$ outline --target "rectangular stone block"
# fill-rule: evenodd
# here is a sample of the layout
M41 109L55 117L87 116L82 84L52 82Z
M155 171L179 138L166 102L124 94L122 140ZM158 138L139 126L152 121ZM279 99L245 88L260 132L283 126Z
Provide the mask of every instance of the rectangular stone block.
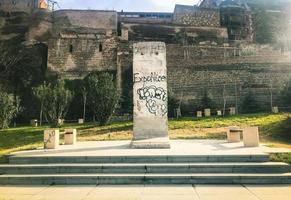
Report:
M277 107L273 107L272 110L272 112L276 114L279 113L279 108Z
M197 111L197 116L198 118L202 118L202 111Z
M59 130L56 130L53 129L49 130L45 130L44 133L44 149L55 149L59 147Z
M244 128L243 134L243 138L244 146L247 147L258 147L259 145L259 131L258 127L246 127L248 128Z
M63 125L64 123L64 119L58 119L58 123L59 125Z
M167 85L166 49L165 43L161 42L140 42L133 45L133 100L134 104L133 121L134 122L133 129L134 134L132 142L132 148L169 148L168 123Z
M232 115L236 115L236 108L234 107L230 107L229 110L229 114Z
M222 116L222 111L218 110L217 112L217 116Z
M244 130L242 130L237 127L229 127L227 131L227 140L229 143L233 143L240 142L241 140L241 132Z
M65 129L65 134L64 138L65 142L65 145L72 145L76 144L77 138L77 130L75 129Z
M78 124L84 124L84 119L78 119Z
M205 117L210 117L211 115L211 109L204 109L204 113Z
M31 127L32 126L37 127L38 125L38 120L37 119L34 119L30 120Z

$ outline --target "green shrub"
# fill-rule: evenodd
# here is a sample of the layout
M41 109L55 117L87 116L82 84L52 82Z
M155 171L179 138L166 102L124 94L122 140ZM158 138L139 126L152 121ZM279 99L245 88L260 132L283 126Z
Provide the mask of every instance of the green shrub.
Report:
M36 88L34 88L34 93L39 100L42 107L43 111L45 117L51 125L52 127L56 127L60 126L59 119L64 119L68 110L71 101L73 97L73 95L71 91L65 88L65 84L64 80L58 79L55 84L45 83L44 84Z
M106 72L102 72L100 73L93 73L86 77L84 81L85 81L85 85L87 89L87 99L89 107L91 108L97 121L102 125L106 125L113 113L117 105L119 98L119 94L115 85L115 83L112 75Z
M0 129L8 128L10 123L11 123L11 120L16 117L20 110L19 101L17 97L15 98L11 95L7 93L0 90Z

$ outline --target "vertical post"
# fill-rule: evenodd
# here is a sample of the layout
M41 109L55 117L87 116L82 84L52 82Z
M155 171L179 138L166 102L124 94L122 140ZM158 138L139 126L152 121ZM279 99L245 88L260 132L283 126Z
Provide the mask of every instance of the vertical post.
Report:
M225 95L226 91L226 86L224 83L223 88L223 116L225 116L226 106L226 95L225 97L226 93Z
M118 83L116 83L118 91L121 93L122 87L122 71L121 66L122 68L121 63L121 59L120 57L122 56L122 52L118 52L117 57L117 67L116 82Z
M271 113L273 110L273 84L271 80L270 82L270 99Z
M236 111L238 114L238 96L237 85L237 81L235 78L235 99Z

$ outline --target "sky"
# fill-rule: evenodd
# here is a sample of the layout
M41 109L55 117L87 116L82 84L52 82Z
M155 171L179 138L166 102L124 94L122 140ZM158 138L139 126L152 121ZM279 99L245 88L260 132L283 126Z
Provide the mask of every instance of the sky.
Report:
M153 12L173 12L175 4L179 4L192 5L196 4L198 0L57 0L59 4L61 9L90 9L103 10L132 11L136 11L140 12L144 11Z

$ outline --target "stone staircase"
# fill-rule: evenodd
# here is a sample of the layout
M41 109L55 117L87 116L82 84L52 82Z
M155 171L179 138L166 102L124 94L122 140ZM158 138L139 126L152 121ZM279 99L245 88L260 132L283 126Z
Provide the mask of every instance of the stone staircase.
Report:
M141 156L13 156L9 158L9 164L5 165L0 165L0 185L71 185L76 184L80 185L111 184L268 184L284 184L291 183L291 166L285 163L269 162L268 155L214 155L210 156L200 155L168 155L146 156Z

